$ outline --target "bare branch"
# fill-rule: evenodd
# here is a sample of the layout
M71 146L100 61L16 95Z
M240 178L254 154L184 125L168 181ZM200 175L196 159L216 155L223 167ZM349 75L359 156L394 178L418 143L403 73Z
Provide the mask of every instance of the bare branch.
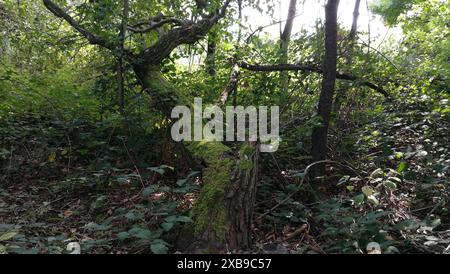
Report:
M286 196L286 197L264 213L259 216L255 221L257 222L261 220L266 216L285 203L294 196L298 192L300 188L297 188L299 189L293 191ZM313 163L307 166L303 173L303 176L298 184L300 186L302 186L305 181L308 177L308 172L309 174L310 169L319 164L326 164L326 163L342 165L338 162L329 160L322 160Z
M232 69L230 76L229 82L225 88L222 92L218 101L216 105L220 106L218 107L223 107L227 101L230 95L237 91L236 90L239 80L239 65L235 64Z
M101 37L94 34L85 29L68 14L60 8L60 7L50 0L42 0L47 9L53 13L56 16L63 19L67 22L82 35L92 44L98 45L111 50L115 51L117 46Z
M132 26L129 26L128 29L129 30L135 33L146 33L153 30L157 29L167 24L173 24L177 26L186 26L192 24L192 21L188 20L184 20L176 18L172 18L168 17L158 21L152 20L152 19L148 21L138 23ZM143 26L148 26L144 28L140 28Z
M323 70L318 67L300 65L292 64L285 64L265 65L261 65L249 64L245 62L241 62L239 67L252 71L266 72L279 71L298 71L311 72L321 74L323 74ZM382 94L386 97L389 97L389 93L381 87L374 84L366 81L360 82L365 86L366 86ZM353 75L343 74L338 72L336 76L338 79L350 81L357 81L361 79Z

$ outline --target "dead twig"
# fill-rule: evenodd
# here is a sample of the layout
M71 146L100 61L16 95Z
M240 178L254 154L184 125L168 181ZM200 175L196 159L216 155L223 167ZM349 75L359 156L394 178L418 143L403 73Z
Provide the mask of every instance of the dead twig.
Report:
M299 228L294 231L295 232L288 233L284 239L284 241L285 241L289 240L298 236L306 231L306 233L309 229L309 225L308 224L304 224Z

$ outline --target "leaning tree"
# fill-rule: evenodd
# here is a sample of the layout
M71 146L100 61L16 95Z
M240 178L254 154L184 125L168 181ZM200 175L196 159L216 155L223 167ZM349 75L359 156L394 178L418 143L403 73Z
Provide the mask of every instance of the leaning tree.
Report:
M125 66L131 67L138 82L151 99L151 108L162 113L168 121L172 121L171 114L173 106L187 103L182 97L173 84L165 78L161 70L165 60L169 58L172 52L183 44L193 44L207 36L211 30L225 15L232 0L216 1L196 1L197 5L190 15L186 13L184 17L164 14L147 2L148 14L155 13L151 18L142 19L143 12L133 7L129 0L123 0L114 12L121 15L115 21L116 29L107 33L98 30L108 29L108 26L98 26L99 21L95 19L87 20L82 14L52 0L43 0L45 7L56 16L64 20L91 44L107 49L117 59L118 100L121 113L124 109L122 76ZM204 184L192 212L196 232L203 241L209 243L207 247L226 244L230 249L247 248L251 246L251 227L256 188L257 162L259 153L257 142L229 146L218 142L199 142L186 145L188 154L204 158L207 167L203 172ZM229 82L222 92L217 104L222 107L235 89L238 81L236 69L233 68ZM138 42L126 43L126 38L137 36L141 39L145 35L152 37L150 45L144 47ZM83 4L83 10L96 14L89 5L95 5L97 1L90 1ZM193 19L192 13L199 15ZM119 34L114 37L114 32Z

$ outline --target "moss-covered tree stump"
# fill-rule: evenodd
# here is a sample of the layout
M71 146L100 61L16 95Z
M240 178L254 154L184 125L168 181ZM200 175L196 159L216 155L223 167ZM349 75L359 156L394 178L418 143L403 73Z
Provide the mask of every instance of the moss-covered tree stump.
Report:
M189 145L189 149L195 156L203 158L207 166L203 173L204 184L192 212L196 233L212 247L223 246L231 250L250 248L252 242L251 233L251 228L255 198L258 167L259 147L257 143L246 143L237 148L231 148L219 142L197 142Z

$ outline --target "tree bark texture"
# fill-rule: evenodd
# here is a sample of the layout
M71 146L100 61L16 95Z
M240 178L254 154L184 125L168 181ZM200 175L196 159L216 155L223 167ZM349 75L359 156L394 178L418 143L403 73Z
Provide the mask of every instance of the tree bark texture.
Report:
M327 138L333 102L333 97L335 89L336 75L337 49L337 13L339 4L339 0L328 0L325 9L325 55L323 63L323 73L322 88L319 100L318 111L317 113L321 120L321 125L316 127L313 131L312 138L312 146L311 151L314 162L322 161L327 158ZM321 176L325 174L325 164L315 165L312 171L312 176Z

